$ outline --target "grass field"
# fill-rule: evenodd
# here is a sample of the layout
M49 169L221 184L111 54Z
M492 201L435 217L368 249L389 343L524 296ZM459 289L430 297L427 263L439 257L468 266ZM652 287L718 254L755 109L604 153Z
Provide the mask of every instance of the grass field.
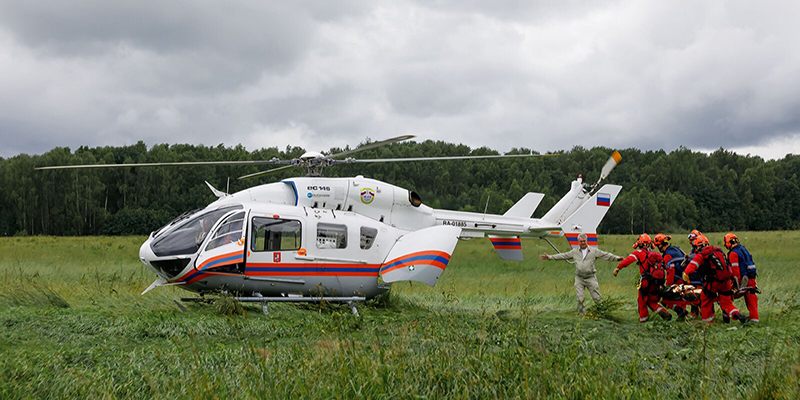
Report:
M571 264L540 261L536 256L550 247L540 240L523 241L525 263L500 261L486 239L461 242L436 288L416 283L394 284L391 295L361 306L358 319L343 306L271 304L269 317L261 314L259 306L244 305L245 315L226 315L222 306L191 304L184 313L172 301L190 293L174 288L158 288L142 297L139 293L155 279L136 259L143 237L85 238L21 237L0 240L0 398L400 398L696 398L800 398L800 298L800 232L758 232L739 235L754 255L759 269L761 324L746 326L689 322L637 322L635 284L639 275L635 265L612 277L614 263L598 261L598 277L607 307L598 311L599 319L576 316ZM628 255L633 236L602 236L601 247L620 255ZM676 234L676 243L687 249L685 234ZM708 235L718 245L722 234ZM556 242L566 250L566 240ZM745 310L742 299L735 304Z

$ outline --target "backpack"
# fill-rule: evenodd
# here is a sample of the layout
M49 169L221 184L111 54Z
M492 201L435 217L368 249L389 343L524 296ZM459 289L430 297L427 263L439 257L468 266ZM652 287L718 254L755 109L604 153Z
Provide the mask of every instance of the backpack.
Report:
M720 248L712 246L707 246L702 249L700 253L703 257L704 262L703 264L706 277L718 281L725 281L730 279L733 277L733 273L729 265L727 264L725 255Z
M666 269L663 262L663 259L660 253L651 251L647 251L643 262L644 264L645 277L655 280L664 280L666 276Z
M729 253L733 252L737 253L739 261L740 276L747 276L751 279L757 278L757 271L752 256L746 248L741 244L737 244Z
M669 263L665 265L665 268L674 268L674 274L678 279L682 279L682 274L685 269L685 265L682 264L687 255L678 247L670 245L664 252L664 255L670 255L671 257Z

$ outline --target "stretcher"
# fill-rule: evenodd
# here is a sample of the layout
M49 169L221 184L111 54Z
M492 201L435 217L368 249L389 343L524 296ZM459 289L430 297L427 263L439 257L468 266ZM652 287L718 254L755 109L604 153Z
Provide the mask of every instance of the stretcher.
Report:
M661 290L660 296L662 300L673 301L684 301L692 303L699 302L702 291L702 287L689 284L673 284ZM757 286L753 287L740 288L734 295L734 298L738 298L747 293L758 294L762 293L759 287Z

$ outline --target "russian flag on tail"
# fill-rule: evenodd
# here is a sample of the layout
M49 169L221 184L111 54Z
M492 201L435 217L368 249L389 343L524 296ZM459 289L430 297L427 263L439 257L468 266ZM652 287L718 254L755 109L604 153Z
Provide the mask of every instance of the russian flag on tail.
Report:
M611 203L611 196L610 194L602 193L598 193L596 198L597 200L597 206L604 206L609 207Z

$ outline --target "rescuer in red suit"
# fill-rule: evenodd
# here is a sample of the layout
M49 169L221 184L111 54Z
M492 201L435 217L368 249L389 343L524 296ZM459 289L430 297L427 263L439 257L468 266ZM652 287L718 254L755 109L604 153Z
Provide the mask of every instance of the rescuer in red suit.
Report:
M670 320L672 316L658 303L659 299L659 290L663 287L665 276L665 271L663 267L663 261L660 254L649 250L654 247L651 238L644 232L633 245L634 251L627 257L620 262L613 272L615 278L620 270L635 262L639 265L640 276L640 281L638 289L638 301L639 319L640 323L647 321L649 314L648 308L659 314L664 320Z
M759 322L758 307L758 298L756 294L759 292L756 285L756 267L751 254L740 242L737 236L732 233L728 233L724 239L724 245L729 250L728 255L728 260L738 284L739 291L734 294L734 299L744 297L749 314L749 318L750 322Z
M682 277L683 269L682 262L687 255L678 247L670 244L671 236L660 233L653 238L653 242L655 246L661 253L664 265L666 271L665 286L668 287L674 284L684 284ZM675 311L678 316L679 320L685 319L688 314L686 307L689 303L685 301L667 300L662 299L661 303L666 307Z
M747 322L747 318L733 305L732 296L735 290L732 280L734 276L731 268L727 263L721 249L710 245L707 238L701 234L695 239L694 244L697 249L697 253L686 268L683 276L684 280L689 280L688 275L700 270L703 275L703 288L701 296L701 315L704 322L712 323L714 315L713 304L718 302L725 316L739 320L743 324Z

